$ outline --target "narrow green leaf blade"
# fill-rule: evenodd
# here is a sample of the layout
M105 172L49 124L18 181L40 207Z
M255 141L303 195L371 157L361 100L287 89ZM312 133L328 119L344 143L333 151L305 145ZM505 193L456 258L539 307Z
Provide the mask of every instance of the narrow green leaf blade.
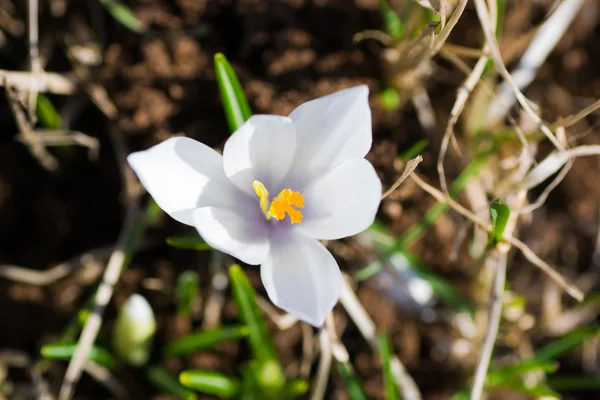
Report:
M221 53L217 53L214 57L214 64L218 86L228 124L231 132L235 131L248 119L253 115L249 105L237 76L225 56Z
M276 392L282 389L285 383L285 377L272 341L267 329L266 323L256 302L256 294L247 277L240 266L236 264L230 267L229 272L234 299L238 308L241 320L245 323L248 328L248 341L253 354L259 364L257 376L257 380L262 388L270 392Z
M492 220L492 232L490 236L490 244L494 246L502 241L502 239L508 220L510 216L510 209L504 201L500 199L495 199L492 203L490 207L490 211Z
M383 381L384 381L385 397L386 400L400 400L400 397L397 391L391 365L391 354L392 352L390 343L387 334L381 333L378 338L380 355L382 363Z
M38 93L36 101L36 114L40 122L44 128L51 129L60 129L62 125L62 120L58 112L48 97Z
M202 251L212 250L212 247L205 242L198 234L194 235L171 236L166 238L166 243L171 246L176 248L183 249L191 250Z
M600 335L600 328L596 326L594 327L584 327L574 330L568 334L552 342L535 352L534 360L542 362L543 361L552 361L565 354L574 348L580 345L587 340L593 337Z
M486 385L489 387L504 387L511 386L506 382L511 382L525 374L537 371L547 373L551 373L556 371L558 367L557 362L545 362L533 360L527 360L519 363L503 366L489 371L486 380Z
M77 344L78 343L56 343L52 344L48 344L41 347L41 354L44 358L56 360L69 360L73 357ZM103 348L98 346L93 346L90 351L88 359L108 368L112 368L116 363L115 357L109 352Z
M224 341L241 339L247 336L249 331L248 327L241 325L236 326L222 327L210 330L197 332L170 342L165 346L164 353L164 357L173 357L201 351L211 348Z
M179 376L180 383L185 386L194 390L204 393L227 399L237 397L240 387L240 382L236 379L215 371L201 370L188 370L182 372Z
M176 377L163 367L157 366L152 366L145 370L147 380L160 390L177 397L178 398L184 400L196 400L197 398L196 394L188 389L179 382Z
M358 379L350 362L340 362L336 362L337 370L340 375L344 381L349 396L351 400L368 400L368 398L364 392L361 385L360 381Z
M117 21L130 30L137 33L142 33L146 31L146 26L142 21L138 19L134 12L128 7L116 0L99 0L100 2L113 17Z
M192 311L194 307L195 301L198 297L200 292L200 279L197 273L193 271L185 271L178 277L175 290L175 293L177 301L177 310L180 315L189 315Z
M386 28L386 32L390 35L394 42L397 42L401 40L404 34L404 28L401 20L397 13L393 9L388 3L387 0L378 0L378 7L384 22Z

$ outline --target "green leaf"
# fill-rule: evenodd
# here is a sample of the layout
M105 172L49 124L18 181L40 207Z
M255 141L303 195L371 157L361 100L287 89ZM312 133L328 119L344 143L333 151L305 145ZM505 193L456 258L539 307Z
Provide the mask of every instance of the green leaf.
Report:
M171 246L177 248L191 250L201 251L212 250L212 247L205 242L199 235L195 234L195 235L172 236L166 238L166 243Z
M258 362L257 380L262 388L269 393L277 393L282 389L285 383L285 379L282 368L279 362L274 346L267 330L266 323L256 302L256 294L249 281L240 266L236 264L230 267L229 272L234 299L240 314L240 318L248 326L248 341L253 354Z
M178 381L177 378L164 368L159 366L152 366L145 370L147 380L160 390L184 400L196 400L197 398L196 394L189 390Z
M397 42L401 40L404 34L404 28L401 20L397 13L391 7L386 0L378 0L378 7L384 22L386 28L386 32L391 36L394 42Z
M74 353L78 343L55 343L53 344L48 344L41 347L41 354L44 358L56 360L70 360ZM103 348L95 345L91 348L88 359L108 368L112 368L116 364L115 357L109 352Z
M516 364L512 364L489 370L486 379L486 385L489 387L507 387L508 383L511 382L525 374L537 371L548 373L556 372L558 365L556 362L544 362L533 360L527 360Z
M146 31L146 26L142 21L138 19L134 12L128 7L116 0L99 0L100 2L105 8L113 17L117 21L130 30L137 33L142 33Z
M194 303L194 300L198 298L200 291L200 280L198 274L193 271L185 271L178 277L176 285L175 293L177 301L177 309L179 314L184 315L189 315L192 311Z
M557 393L543 384L532 386L527 385L526 383L520 380L516 380L513 382L509 383L505 386L498 386L497 389L506 389L521 393L532 396L539 397L560 399L562 397Z
M243 378L242 383L242 388L240 398L239 400L263 400L263 395L260 390L256 377L256 362L251 362L243 369L242 374Z
M51 129L60 129L62 125L62 120L58 112L52 103L47 97L42 94L38 94L36 102L36 114L40 122L44 128Z
M336 364L338 372L344 381L349 396L351 400L368 400L368 398L364 392L358 379L350 362L341 362L337 361Z
M583 327L575 330L557 340L554 341L535 352L534 360L542 362L543 361L550 361L555 360L559 357L567 353L587 340L599 335L600 331L599 327L595 326L596 327Z
M391 365L392 352L390 343L387 334L383 333L378 335L379 350L382 364L382 369L384 385L385 397L386 400L400 400L400 397L397 391Z
M227 399L237 397L240 387L240 383L238 379L231 377L215 371L201 370L188 370L182 372L179 376L179 380L182 385L197 391L208 394Z
M430 142L426 139L421 139L412 145L411 147L400 154L399 157L402 161L406 162L414 158L420 154L426 149Z
M502 241L502 239L508 220L510 216L510 209L503 200L499 199L495 199L492 203L490 207L490 211L492 220L492 231L490 235L490 244L494 246Z
M249 105L237 76L225 56L218 52L214 57L214 63L217 81L227 121L231 132L235 132L244 122L252 116L252 112Z
M249 331L248 327L241 325L235 326L221 327L211 330L201 331L175 340L168 343L165 348L163 353L165 357L171 357L185 355L190 353L202 351L213 347L226 340L235 340L246 337Z

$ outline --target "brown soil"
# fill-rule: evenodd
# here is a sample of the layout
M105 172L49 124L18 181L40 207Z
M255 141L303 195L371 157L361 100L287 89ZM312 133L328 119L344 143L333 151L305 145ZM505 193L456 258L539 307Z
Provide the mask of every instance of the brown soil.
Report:
M92 26L102 47L103 65L93 70L94 81L105 87L120 113L115 121L108 120L84 94L68 97L50 96L61 111L71 110L71 127L101 140L100 159L91 163L84 148L53 148L61 166L55 174L45 171L22 144L14 140L17 129L4 98L0 102L0 262L42 270L87 251L114 243L122 225L121 179L109 135L112 128L122 135L130 151L142 149L180 132L214 147L222 146L229 134L219 99L212 63L214 53L224 52L236 70L255 113L287 114L301 102L359 83L367 83L374 94L378 89L382 74L378 58L382 46L372 42L352 43L355 32L382 27L376 0L300 0L278 1L254 0L127 0L139 17L153 28L140 37L115 22L96 1L69 1L66 14L55 17L44 1L40 22L42 45L53 42L46 69L52 71L70 70L62 39L80 18ZM543 258L556 264L571 277L600 267L593 257L599 221L600 174L596 158L580 160L530 224L522 227L520 236ZM390 333L394 348L428 399L446 399L463 386L477 355L455 360L447 349L456 333L443 319L429 324L409 310L400 308L374 288L363 284L358 296L379 327ZM43 288L0 279L0 348L14 348L36 356L40 345L58 336L93 288L93 283L75 274ZM527 94L540 104L549 118L575 113L600 93L600 74L598 8L590 5L591 15L583 13L565 36ZM167 292L148 289L144 282L157 277L169 288L182 271L207 266L207 256L162 245L164 236L190 231L165 217L147 236L147 246L139 252L117 287L107 320L130 293L139 292L148 297L158 316L160 341L189 333L193 323L176 318L173 298ZM373 95L374 147L368 158L373 162L387 188L399 174L399 166L394 163L395 156L425 135L409 102L401 111L387 112ZM463 220L452 213L440 218L426 236L411 248L427 265L460 287L469 288L468 281L477 265L461 255L456 262L448 259ZM379 216L398 235L419 220L435 202L409 181L383 204ZM342 337L368 395L378 399L383 397L380 364L350 321ZM444 123L464 75L443 61L438 62L441 73L427 84L435 109ZM235 374L248 353L242 344L228 344L185 360L185 368L212 368ZM530 5L509 3L503 46L523 32L531 21L537 23L551 1ZM0 68L16 70L28 68L26 32L7 35L7 43L0 47ZM516 254L508 270L517 293L540 292L537 270ZM299 324L287 331L272 330L284 365L292 365L301 358L302 334ZM167 399L148 385L140 372L126 367L117 374L135 399ZM475 11L469 7L450 41L478 46L479 32ZM336 252L345 270L352 271L365 264L363 256L350 242ZM598 144L597 118L591 116L572 129L573 135L583 134L578 143ZM81 400L110 398L107 391L85 376L78 388ZM426 149L419 172L437 185L437 148ZM0 9L14 10L15 20L26 21L26 1L0 0ZM328 398L345 399L342 380L334 372ZM236 309L229 301L224 311L224 321L235 321ZM463 163L457 157L450 162L449 173L455 177ZM259 292L264 294L255 270L247 269ZM30 377L17 371L13 379L27 383ZM203 288L209 287L208 270L203 270ZM565 364L576 372L582 367L567 360ZM168 366L181 369L181 361Z

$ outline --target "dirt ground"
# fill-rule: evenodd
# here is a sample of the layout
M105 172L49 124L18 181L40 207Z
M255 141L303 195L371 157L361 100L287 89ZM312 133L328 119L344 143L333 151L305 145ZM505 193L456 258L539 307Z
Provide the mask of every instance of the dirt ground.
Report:
M410 100L398 111L386 111L375 94L382 84L381 45L373 41L353 42L354 33L383 27L376 0L131 0L126 2L151 29L141 36L130 31L111 18L97 1L54 0L40 2L40 45L46 71L72 71L63 40L82 24L90 28L103 60L91 70L93 82L105 88L119 113L110 120L82 89L72 96L49 95L71 128L100 140L100 157L92 161L83 147L52 148L60 163L57 172L47 172L16 137L19 131L4 95L0 103L0 263L42 270L92 250L113 245L124 223L123 186L112 134L130 151L144 149L179 132L219 149L229 135L211 63L216 52L224 53L236 70L254 113L287 114L302 102L350 86L366 82L372 94L374 145L369 156L387 188L401 172L395 156L426 136ZM597 289L600 266L596 243L599 223L600 166L596 158L579 159L563 183L550 195L547 203L519 228L519 235L539 256L590 291ZM380 294L378 286L368 282L358 287L359 298L379 328L389 331L394 348L427 399L447 399L465 384L476 361L477 351L458 358L450 349L458 330L445 319L442 305L434 322ZM130 293L139 292L147 297L157 313L159 342L189 333L199 322L178 318L170 291L180 273L191 268L201 273L203 291L211 286L207 254L175 249L164 244L164 236L192 232L166 216L147 233L142 247L120 281L106 316L109 321ZM526 95L538 104L549 121L572 114L599 98L600 90L600 5L591 0L542 67ZM56 338L94 287L95 279L78 270L48 285L38 286L0 279L0 349L17 349L35 357L41 344ZM479 266L462 247L457 258L450 258L464 220L453 212L441 216L430 230L410 248L432 270L454 284L466 296L473 297L473 279ZM0 0L0 69L28 71L27 5L25 0ZM381 205L379 218L399 236L419 220L436 202L409 180ZM369 397L383 399L380 363L339 306L340 323L347 325L342 338ZM440 57L435 59L436 73L425 83L440 125L444 127L458 88L466 75ZM508 2L501 46L503 50L544 18L553 1ZM519 254L511 253L508 274L512 290L527 297L528 312L539 318L543 282L540 273ZM232 374L249 353L244 345L231 343L185 359L185 368L212 368ZM302 354L302 330L299 324L283 332L272 326L275 342L285 366L295 365ZM482 37L474 8L470 3L449 42L479 48ZM117 375L134 399L165 399L133 368L123 368ZM353 272L367 264L364 256L351 239L331 247L344 271ZM599 144L598 117L591 116L570 129L568 137L579 144ZM418 172L437 187L436 161L439 150L433 138ZM106 390L85 374L77 392L80 399L110 399ZM333 373L326 398L347 399L341 378ZM452 153L446 166L449 177L456 177L467 162ZM547 343L551 337L535 327L526 333L535 346ZM573 356L562 361L565 369L576 374L582 371L581 357ZM60 363L51 371L52 385L58 385L67 363ZM227 299L222 320L236 321L235 306ZM260 294L265 294L255 268L246 268ZM13 381L25 384L30 379L24 372L10 370ZM573 393L564 398L597 398L598 393ZM499 353L514 346L509 336L498 348ZM179 360L168 366L175 371L183 366ZM162 288L157 289L150 284L160 280ZM65 6L64 14L51 8Z

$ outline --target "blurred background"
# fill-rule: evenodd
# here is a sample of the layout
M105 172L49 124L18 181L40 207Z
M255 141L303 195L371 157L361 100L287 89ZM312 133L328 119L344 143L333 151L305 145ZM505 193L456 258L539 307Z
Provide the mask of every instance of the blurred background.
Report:
M112 361L98 369L85 368L75 390L77 399L241 398L245 390L178 392L173 387L181 370L213 370L242 383L246 363L258 357L243 335L164 356L167 346L190 335L246 322L231 296L228 269L232 262L194 238L194 231L157 212L123 159L128 153L146 148L180 133L220 150L230 133L215 73L214 55L221 52L230 63L253 112L285 115L307 100L363 83L370 87L374 142L369 156L387 190L399 177L410 159L422 155L416 174L496 230L492 201L500 197L512 212L504 234L519 239L526 249L496 243L481 225L435 198L410 177L382 201L375 226L354 238L328 243L356 296L336 306L328 336L277 311L268 301L256 267L243 268L257 293L257 302L285 376L302 386L292 397L319 399L392 399L388 355L393 354L409 375L397 382L404 399L467 399L490 322L493 284L506 266L506 283L499 301L503 307L484 390L491 399L561 398L600 399L599 291L600 267L600 184L598 106L600 95L600 3L595 0L467 1L287 0L0 0L0 309L0 399L56 398L109 259L118 245L126 243L127 260L108 301L96 342ZM133 366L111 346L120 310L134 292L149 302L157 322L147 362ZM520 106L501 72L505 65L526 97L529 111ZM539 269L541 263L559 273L553 279ZM419 394L409 391L406 379L417 384ZM372 322L380 341L366 330Z

